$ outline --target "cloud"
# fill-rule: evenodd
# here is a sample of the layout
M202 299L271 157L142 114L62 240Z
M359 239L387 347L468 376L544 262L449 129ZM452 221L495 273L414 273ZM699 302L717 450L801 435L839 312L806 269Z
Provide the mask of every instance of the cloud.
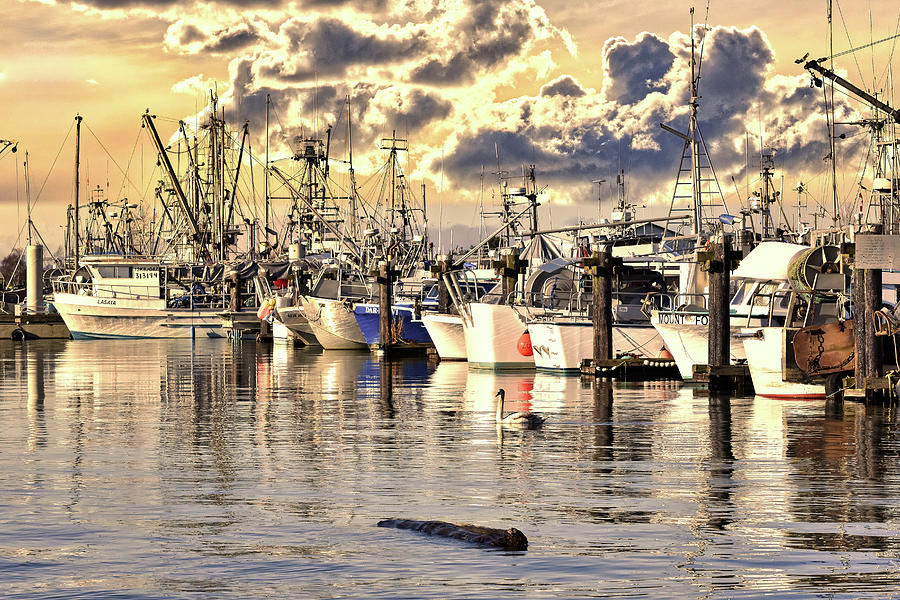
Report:
M608 99L625 104L632 104L654 91L664 93L668 90L668 82L664 79L672 67L675 57L667 42L650 33L643 32L632 43L620 37L607 40L603 48L604 68L607 75L607 85L605 91Z
M540 96L555 96L580 97L586 95L584 90L570 75L564 75L541 87Z
M180 19L168 27L164 41L164 46L170 53L189 54L207 53L212 54L231 54L242 50L257 43L269 34L265 23L259 22L244 21L225 25L220 25L199 19Z
M208 73L210 61L228 60L228 83L219 86L222 103L236 107L229 114L238 124L247 120L258 140L263 133L267 98L271 109L270 142L287 152L295 150L298 138L322 134L331 124L333 144L346 138L347 96L351 99L355 163L361 168L379 162L378 140L396 130L401 137L409 137L416 154L415 176L435 182L443 170L444 186L463 198L479 187L483 164L495 170L499 153L502 169L516 171L521 163L535 164L540 179L560 198L597 198L590 181L626 169L633 200L666 203L670 199L684 141L660 128L660 122L686 133L689 119L691 38L688 33L657 34L643 31L632 39L615 37L603 42L597 82L584 74L562 71L553 59L558 52L576 54L577 47L568 32L553 24L537 0L300 0L290 4L279 2L224 0L183 4L174 0L83 0L79 3L103 11L157 9L152 16L167 27L163 44L168 53L195 57ZM781 166L800 171L827 154L821 91L807 88L807 77L775 75L775 54L763 30L720 27L694 29L703 39L699 106L701 128L723 187L732 175L745 176L747 129L776 148ZM174 84L172 91L196 93L210 83L200 73ZM853 109L842 97L837 108L838 120L852 121Z
M444 170L450 180L462 188L477 184L482 165L496 165L495 144L504 168L515 169L520 163L535 164L539 178L560 196L588 199L590 180L617 172L620 165L626 168L633 200L665 204L670 201L684 141L660 128L660 122L687 132L690 91L690 37L676 33L667 40L644 32L631 41L616 37L606 43L604 53L604 84L599 92L583 87L573 75L562 75L543 85L539 93L486 107L465 120L466 127L453 137L453 149L445 150ZM799 172L810 169L810 156L816 157L811 168L821 168L821 157L827 153L826 127L821 109L821 91L809 90L807 76L786 77L774 74L774 54L763 32L756 28L713 27L706 36L700 83L700 125L725 195L733 188L728 179L746 175L744 142L752 129L751 155L756 155L760 133L766 145L776 147L779 167ZM845 100L837 106L838 119L848 120L853 111ZM758 173L758 165L750 165L751 177Z

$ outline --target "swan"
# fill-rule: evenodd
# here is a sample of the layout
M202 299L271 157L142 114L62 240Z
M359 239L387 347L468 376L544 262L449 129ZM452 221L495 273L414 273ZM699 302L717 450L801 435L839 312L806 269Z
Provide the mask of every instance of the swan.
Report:
M526 412L515 412L503 417L503 410L505 398L505 390L500 388L495 397L500 397L497 405L496 420L499 425L532 429L540 427L547 419L538 413Z

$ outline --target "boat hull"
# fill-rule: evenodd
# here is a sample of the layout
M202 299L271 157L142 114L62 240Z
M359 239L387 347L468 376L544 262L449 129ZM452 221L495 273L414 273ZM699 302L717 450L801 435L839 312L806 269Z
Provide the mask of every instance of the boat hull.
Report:
M304 296L301 300L301 305L308 322L318 341L325 350L359 350L368 349L365 338L360 329L351 307L338 300Z
M446 314L425 314L422 318L423 324L428 332L430 337L441 360L467 360L465 337L462 316Z
M285 306L275 308L275 313L276 319L282 323L303 345L312 346L321 346L312 328L303 312L302 306Z
M54 298L54 306L64 321L74 339L143 338L191 338L196 336L225 337L225 333L219 313L222 309L189 309L167 308L164 301L155 299L148 300L113 298L57 293Z
M784 360L784 337L785 329L781 327L763 327L742 329L742 334L755 337L745 337L743 341L755 393L763 397L788 399L793 398L805 399L825 398L826 394L824 384L812 384L784 381L782 367Z
M432 346L431 338L421 319L417 317L412 307L394 304L391 308L391 325L397 335L395 341L402 346ZM367 344L371 347L379 346L381 342L380 331L380 305L368 303L360 303L354 306L354 315Z
M470 303L466 305L467 315L463 319L465 341L467 358L471 367L486 369L533 369L535 365L533 357L521 354L518 349L518 344L523 334L528 332L525 321L511 306L480 303Z
M574 371L579 370L583 359L593 357L593 323L585 321L553 321L551 322L532 322L528 324L536 368L546 370ZM662 345L661 339L655 328L649 324L615 324L612 329L613 356L628 354L635 356L657 357Z
M707 313L671 313L654 311L651 320L654 328L659 332L663 345L671 354L684 381L693 379L693 365L708 365L709 326ZM735 336L738 329L731 327L730 356L732 362L745 359L746 355L741 339Z

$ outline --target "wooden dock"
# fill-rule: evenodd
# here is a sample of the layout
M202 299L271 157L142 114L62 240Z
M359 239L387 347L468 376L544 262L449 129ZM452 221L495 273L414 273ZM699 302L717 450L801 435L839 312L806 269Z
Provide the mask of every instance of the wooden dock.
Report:
M596 361L592 359L582 360L581 371L582 375L605 378L618 379L626 381L675 380L681 379L674 359L659 358L625 357L620 358Z
M693 365L693 382L705 384L710 392L732 392L741 395L752 395L754 390L748 364L734 364L721 366L699 365Z

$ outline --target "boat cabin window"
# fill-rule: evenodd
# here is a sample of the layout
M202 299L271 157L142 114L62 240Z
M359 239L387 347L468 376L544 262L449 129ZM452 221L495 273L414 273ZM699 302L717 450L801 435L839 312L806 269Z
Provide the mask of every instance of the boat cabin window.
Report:
M739 286L731 301L731 305L738 305L742 303L744 299L748 296L753 285L756 283L752 281L744 281Z
M132 266L110 265L96 266L98 275L103 279L124 278L132 278Z

